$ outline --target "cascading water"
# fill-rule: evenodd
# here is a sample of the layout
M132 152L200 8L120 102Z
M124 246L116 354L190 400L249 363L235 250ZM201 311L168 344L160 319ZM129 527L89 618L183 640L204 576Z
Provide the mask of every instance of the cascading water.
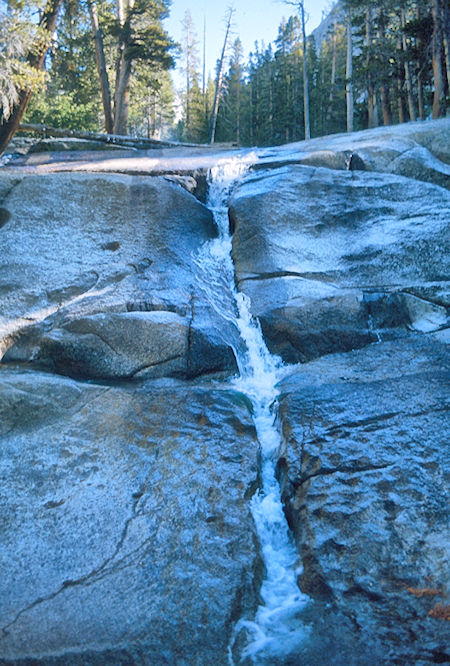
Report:
M251 316L249 299L235 288L233 261L231 255L232 243L228 228L227 200L233 183L246 172L255 155L249 155L221 162L211 170L208 205L213 212L219 229L219 237L205 245L197 257L199 281L211 304L221 317L233 323L239 334L238 343L233 344L240 375L233 380L234 387L249 397L253 407L253 418L261 450L261 487L251 501L251 508L260 542L266 572L260 593L262 602L253 620L241 619L234 628L229 648L229 662L233 665L234 644L241 631L246 631L247 643L240 656L241 661L248 659L257 664L271 663L295 650L304 640L307 630L297 616L309 599L299 592L296 580L301 569L282 506L280 490L275 474L277 457L281 441L281 435L276 424L277 390L276 385L286 371L280 359L270 354L265 344L258 321Z

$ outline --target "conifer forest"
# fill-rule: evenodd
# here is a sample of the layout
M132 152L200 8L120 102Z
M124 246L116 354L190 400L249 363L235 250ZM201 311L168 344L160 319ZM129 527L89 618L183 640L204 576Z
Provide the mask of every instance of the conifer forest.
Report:
M339 0L316 31L306 37L304 7L301 1L286 2L286 15L272 44L255 42L252 52L246 56L236 30L232 30L233 10L228 10L222 53L218 52L216 72L206 77L201 45L202 26L195 26L189 10L184 14L181 43L176 44L163 25L170 10L169 0L46 0L2 1L0 35L0 88L1 136L10 138L19 122L41 123L54 127L197 142L231 142L238 145L274 145L332 133L445 116L449 94L450 66L450 10L448 0ZM176 91L170 73L175 66L183 73L184 86Z

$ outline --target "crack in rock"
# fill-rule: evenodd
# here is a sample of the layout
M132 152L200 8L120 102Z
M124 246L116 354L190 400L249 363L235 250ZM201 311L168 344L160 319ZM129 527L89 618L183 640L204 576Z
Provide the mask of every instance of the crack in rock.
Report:
M255 275L248 276L239 280L239 288L242 283L248 281L255 281L278 278L289 277L294 277L302 279L306 281L313 281L326 284L336 289L340 290L341 288L335 284L319 278L312 273L306 273L285 270L259 273Z
M406 416L413 418L427 415L427 414L445 411L448 409L448 405L432 405L427 409L410 413L402 411L393 412L389 412L357 421L350 421L339 424L326 429L321 435L317 435L309 440L309 443L313 444L323 442L325 437L329 435L335 435L349 428L357 428L375 424L379 422L388 421L398 416Z
M12 620L1 629L1 633L0 640L6 638L12 626L17 623L21 616L30 611L41 604L52 600L69 588L81 585L91 585L101 580L112 572L121 570L127 566L131 566L133 563L132 556L141 551L152 539L152 537L147 538L136 548L128 553L118 560L116 559L125 542L131 523L137 518L145 514L144 510L139 512L138 508L146 489L150 476L148 476L143 483L138 491L132 495L133 499L133 503L131 516L127 519L123 528L118 542L113 552L102 564L86 574L76 579L68 579L63 582L57 590L45 596L39 597L31 603L19 611Z
M3 207L9 197L14 190L15 189L26 180L26 176L24 177L19 179L11 185L11 187L7 190L6 191L0 201L0 205Z
M294 488L298 488L305 482L314 477L329 475L337 473L360 473L393 467L396 463L385 463L387 464L371 465L359 465L357 464L353 466L345 465L332 468L321 468L315 472L309 474L301 475L293 482Z
M152 363L144 364L138 368L128 375L126 377L130 378L134 377L138 374L144 370L162 365L178 359L184 359L185 354L177 354Z

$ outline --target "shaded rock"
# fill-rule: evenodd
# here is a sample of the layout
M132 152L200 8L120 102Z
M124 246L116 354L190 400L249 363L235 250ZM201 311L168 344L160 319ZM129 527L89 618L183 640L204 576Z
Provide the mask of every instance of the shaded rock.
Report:
M4 226L9 220L11 218L11 214L8 210L8 209L2 207L1 209L0 207L0 228Z
M424 330L435 330L446 325L447 313L439 303L426 303L432 288L439 288L441 304L449 296L445 275L448 271L450 195L442 188L391 175L357 172L345 173L303 166L290 166L249 176L236 190L230 206L231 225L234 229L233 249L238 287L251 297L253 313L259 317L270 349L290 362L304 361L334 351L355 349L377 339L378 335L393 336L393 328ZM434 322L424 327L416 326L418 301L406 293L412 291Z
M103 313L70 321L60 328L51 328L46 332L48 325L29 326L19 334L12 337L11 343L3 358L4 363L32 362L62 374L77 378L118 379L136 379L172 376L193 378L205 374L224 371L234 373L238 370L232 348L212 326L204 327L188 318L161 308L143 309L126 313Z
M431 613L438 602L447 604L448 578L446 535L448 531L448 452L446 423L448 418L448 349L438 343L415 337L408 340L381 343L352 353L331 355L302 366L281 383L280 415L287 446L278 466L287 513L302 557L303 569L298 585L318 603L308 613L314 628L311 649L323 630L323 603L329 604L325 617L329 616L332 627L342 617L346 618L344 639L322 663L360 663L351 645L362 643L373 648L373 663L424 663L448 661L448 625Z
M72 321L64 329L53 329L41 342L40 359L50 359L58 372L76 377L97 378L157 377L186 374L186 362L188 338L188 322L178 315L170 312L156 311L113 314L100 314Z
M3 572L0 584L0 658L3 663L25 663L26 657L42 664L117 664L177 664L208 663L227 664L227 646L233 623L242 614L251 616L257 603L260 569L248 499L255 489L258 477L255 434L244 398L230 390L167 380L153 381L136 388L104 387L37 372L25 372L4 367L0 369L1 478L2 482L0 521L3 535L0 551Z
M191 176L172 175L168 175L164 177L168 182L172 182L179 185L189 192L195 194L198 186L197 181Z
M364 162L358 154L350 150L335 150L313 149L297 154L287 155L284 159L282 154L277 158L276 152L272 155L262 155L258 161L252 165L252 170L257 171L270 167L271 169L298 164L317 167L323 167L335 170L366 170L366 166Z
M23 155L27 154L30 150L38 141L36 138L20 136L17 133L13 138L8 145L7 150L7 154Z
M235 355L231 346L222 335L218 334L214 326L198 328L194 326L190 329L186 376L189 378L194 378L204 374L225 371L237 374L238 370Z
M407 132L410 138L426 148L436 157L447 164L450 164L450 138L448 130L450 123L448 118L437 121L423 123L412 123L408 124Z
M434 183L450 190L450 165L441 162L435 157L425 148L416 146L402 153L392 161L387 170L392 173L427 182Z

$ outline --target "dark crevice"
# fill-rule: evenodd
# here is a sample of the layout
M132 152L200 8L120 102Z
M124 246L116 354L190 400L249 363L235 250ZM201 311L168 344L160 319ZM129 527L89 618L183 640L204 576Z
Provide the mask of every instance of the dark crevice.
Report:
M186 316L186 308L182 308L172 304L160 303L155 303L148 301L128 301L126 304L126 312L169 312L177 314L181 316Z
M331 427L327 429L320 435L318 435L308 440L312 444L323 442L324 438L330 435L342 434L347 435L346 430L348 429L371 425L379 422L388 421L399 416L407 416L413 418L423 416L433 412L433 413L442 411L446 412L448 408L447 405L439 406L438 404L427 409L409 413L403 411L393 412L389 412L357 421L348 421Z
M194 310L194 303L195 301L193 292L190 296L190 314L188 322L187 347L186 363L187 369L187 374L190 375L190 370L193 364L192 361L193 332Z
M385 597L375 592L364 587L358 583L355 583L354 585L343 593L343 597L361 596L366 598L372 602L381 602L385 601Z
M0 205L3 207L11 193L13 192L15 188L25 181L26 177L26 176L22 178L20 178L11 185L5 192L0 200Z
M11 218L11 214L9 210L5 206L5 204L10 195L18 185L19 185L25 180L22 178L13 183L4 193L0 200L0 229L8 223Z
M306 281L315 281L327 284L337 289L340 289L340 287L324 279L321 274L307 273L291 271L275 271L273 272L266 272L241 278L238 282L238 286L240 290L242 282L251 281L256 281L268 279L288 277L294 277L302 279Z
M393 467L395 463L375 465L358 465L357 463L354 465L344 465L333 468L328 468L322 467L318 470L309 474L302 475L297 479L293 481L294 488L298 488L307 481L315 477L329 475L337 473L346 473L355 474Z
M123 528L118 542L112 554L98 567L86 574L76 579L68 579L63 582L57 590L50 594L37 599L19 611L12 620L1 629L1 638L5 638L8 634L11 627L19 620L21 616L43 603L50 601L69 588L81 585L90 585L97 582L113 572L128 566L134 562L126 562L134 555L141 550L151 539L146 539L138 547L130 552L120 559L114 562L124 544L128 531L130 525L136 517L144 514L138 511L139 504L146 489L148 477L137 492L133 494L133 503L131 516L127 519Z
M171 356L159 361L147 364L144 364L128 375L123 378L133 378L137 374L142 371L149 368L156 367L175 360L184 358L184 354L179 354L177 355Z

